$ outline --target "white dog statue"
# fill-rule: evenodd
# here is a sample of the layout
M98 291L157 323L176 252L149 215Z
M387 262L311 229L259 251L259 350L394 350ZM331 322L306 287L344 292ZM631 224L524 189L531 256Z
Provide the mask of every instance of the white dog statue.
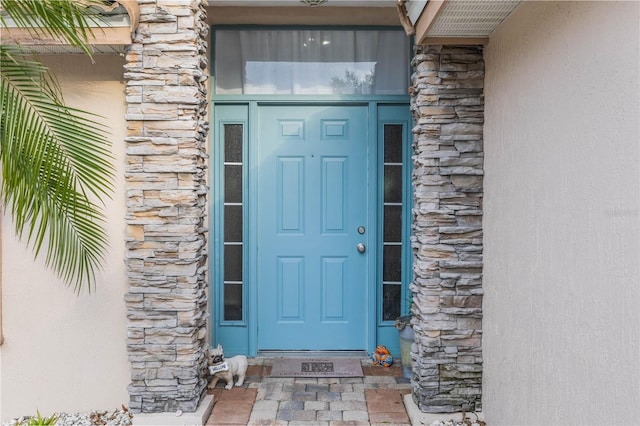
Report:
M242 386L244 382L248 364L247 357L243 355L237 355L225 360L222 346L218 344L217 348L211 348L208 352L208 364L209 372L213 377L211 382L207 387L213 389L216 385L219 379L221 379L226 382L225 389L230 390L233 386L233 377L237 375L238 379L234 386Z

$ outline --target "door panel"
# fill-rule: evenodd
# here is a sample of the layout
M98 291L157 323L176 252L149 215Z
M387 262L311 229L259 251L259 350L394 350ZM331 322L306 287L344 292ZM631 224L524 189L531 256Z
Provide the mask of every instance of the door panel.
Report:
M277 205L278 210L277 215L279 219L279 232L305 232L302 228L304 208L304 158L277 158L277 168L278 172Z
M323 302L322 317L322 321L344 321L349 319L346 315L345 296L347 283L345 271L347 260L344 257L340 258L322 258L322 304Z
M257 228L258 350L366 350L367 334L368 252L361 253L356 249L359 243L368 244L367 206L368 202L368 108L359 106L263 106L258 109L258 185ZM357 233L359 226L366 230L364 234Z

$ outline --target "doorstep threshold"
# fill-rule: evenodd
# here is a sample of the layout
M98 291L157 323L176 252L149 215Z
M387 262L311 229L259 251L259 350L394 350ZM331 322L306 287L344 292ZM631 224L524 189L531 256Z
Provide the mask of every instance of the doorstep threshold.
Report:
M323 351L301 350L262 350L257 353L256 357L261 358L274 358L278 357L293 358L328 358L333 357L364 358L369 358L367 351L361 350L335 350Z

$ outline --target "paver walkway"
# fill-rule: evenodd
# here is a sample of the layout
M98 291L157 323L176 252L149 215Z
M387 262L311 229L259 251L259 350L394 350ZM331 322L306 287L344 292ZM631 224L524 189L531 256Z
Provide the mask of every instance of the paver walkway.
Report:
M409 426L410 422L402 398L411 388L409 381L402 376L402 368L398 366L388 368L372 366L370 360L362 359L364 377L358 378L279 378L269 377L273 360L268 358L252 358L250 362L244 386L228 390L223 389L223 383L218 383L217 388L209 391L215 398L214 408L207 424L212 426L237 425L295 425L338 426L383 425Z

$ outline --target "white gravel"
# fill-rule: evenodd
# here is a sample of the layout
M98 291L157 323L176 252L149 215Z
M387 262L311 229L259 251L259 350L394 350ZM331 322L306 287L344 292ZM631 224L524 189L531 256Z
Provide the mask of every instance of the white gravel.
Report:
M129 412L122 409L111 411L93 411L89 413L77 413L73 414L63 413L56 413L60 416L55 426L92 426L96 425L103 426L131 426L133 415ZM27 425L29 417L21 417L7 422L3 422L1 426L20 426Z

